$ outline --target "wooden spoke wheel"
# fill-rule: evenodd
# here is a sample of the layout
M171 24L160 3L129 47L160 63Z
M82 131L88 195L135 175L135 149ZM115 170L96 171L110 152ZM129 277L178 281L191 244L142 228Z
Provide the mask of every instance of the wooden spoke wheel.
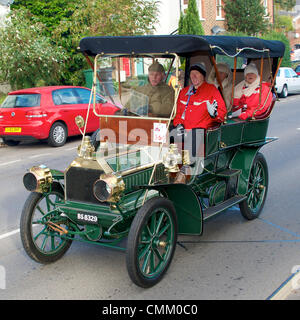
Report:
M170 200L160 197L156 197L147 201L138 211L132 223L128 238L126 261L129 275L133 282L137 285L144 288L153 286L161 280L168 268L173 258L177 240L177 216L173 205Z
M249 179L247 195L247 199L239 204L241 213L246 219L251 220L257 218L261 212L264 205L267 193L268 187L268 169L266 161L264 157L261 153L258 153L255 158L251 168Z

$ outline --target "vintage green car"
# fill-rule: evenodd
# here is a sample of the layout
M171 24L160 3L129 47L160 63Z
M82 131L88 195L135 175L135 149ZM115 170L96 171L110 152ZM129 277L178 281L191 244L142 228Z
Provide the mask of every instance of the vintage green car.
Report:
M78 156L64 172L42 165L31 168L23 177L24 186L31 192L23 208L20 225L22 243L27 254L38 263L48 263L56 261L66 253L73 240L77 240L126 251L126 260L129 276L136 285L143 287L151 287L160 281L166 272L172 260L179 235L202 235L204 222L212 216L238 204L242 214L248 221L258 217L264 205L268 188L268 168L265 158L259 151L261 147L275 139L266 137L270 115L276 98L263 115L244 121L229 114L225 122L216 127L202 130L201 151L197 160L198 172L185 184L173 184L174 176L182 164L189 161L186 150L169 141L168 133L176 110L176 100L179 90L178 77L181 70L189 70L189 66L198 61L204 62L208 71L216 67L218 62L225 61L232 67L234 85L243 79L243 66L251 61L257 64L262 80L271 83L269 94L274 95L274 82L284 51L284 45L278 41L270 41L249 37L172 35L168 36L89 37L81 39L79 49L83 53L94 70L92 93L100 92L115 103L123 104L124 108L119 115L110 116L98 115L95 108L95 99L91 95L89 112L95 112L99 117L100 132L96 132L92 137L85 135L84 129L88 119L77 117L76 122L83 134L82 142L78 148ZM168 117L149 115L147 96L139 91L138 87L147 83L146 67L156 60L168 67L168 76L173 69L176 78L174 107ZM184 85L188 85L188 72L185 71ZM137 72L144 68L142 75Z

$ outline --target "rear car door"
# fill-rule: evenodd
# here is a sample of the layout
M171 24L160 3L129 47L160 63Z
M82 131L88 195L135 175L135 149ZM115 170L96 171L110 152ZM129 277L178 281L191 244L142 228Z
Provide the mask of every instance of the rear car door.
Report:
M87 113L90 99L91 91L91 90L83 88L74 88L74 90L77 96L77 98L82 108L83 111L84 109L84 114L82 114L83 118L86 120ZM91 104L89 112L89 117L87 123L87 132L91 132L94 131L99 128L99 122L98 117L94 114L93 109L93 100L91 100Z
M68 134L72 135L81 134L75 122L75 117L79 115L83 116L85 119L86 111L85 106L81 104L76 93L73 88L63 88L61 89L57 89L52 92L52 96L53 102L57 109L58 114L59 114L63 121L67 124L68 128Z

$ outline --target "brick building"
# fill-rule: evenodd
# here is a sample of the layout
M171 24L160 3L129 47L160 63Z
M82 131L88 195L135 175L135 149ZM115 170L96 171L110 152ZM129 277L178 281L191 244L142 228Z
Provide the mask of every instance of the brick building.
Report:
M224 0L196 0L198 8L199 13L199 17L203 27L206 35L210 35L214 33L219 27L219 31L221 30L225 30L225 13L223 9L224 4ZM159 18L159 23L157 27L156 34L169 34L173 32L178 28L178 24L180 13L185 11L187 9L189 0L162 0L159 9L160 13ZM273 23L273 15L274 9L273 0L262 0L262 4L264 5L266 12L267 19L270 19L270 22Z

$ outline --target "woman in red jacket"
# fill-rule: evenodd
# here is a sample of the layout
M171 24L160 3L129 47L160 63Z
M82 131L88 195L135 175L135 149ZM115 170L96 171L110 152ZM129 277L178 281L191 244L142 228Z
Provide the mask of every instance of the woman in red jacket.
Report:
M209 84L205 81L206 69L203 63L192 65L189 71L190 75L191 85L182 89L177 100L177 110L176 115L173 121L177 136L186 136L184 139L185 144L196 150L190 150L191 165L195 165L195 160L193 159L197 156L199 146L204 143L196 136L204 138L202 136L203 130L198 132L201 134L199 135L190 129L200 128L205 129L214 126L224 121L224 118L227 112L225 103L219 91L213 84ZM186 175L191 175L191 167L184 164L175 179L175 183L186 183ZM194 140L191 143L190 140Z
M254 115L261 115L267 110L270 105L272 101L272 94L270 90L271 83L262 82L260 95L260 77L256 65L253 62L246 66L244 73L245 80L241 82L235 87L235 91L232 111L234 112L241 109L241 113L239 117L242 121L252 117Z

